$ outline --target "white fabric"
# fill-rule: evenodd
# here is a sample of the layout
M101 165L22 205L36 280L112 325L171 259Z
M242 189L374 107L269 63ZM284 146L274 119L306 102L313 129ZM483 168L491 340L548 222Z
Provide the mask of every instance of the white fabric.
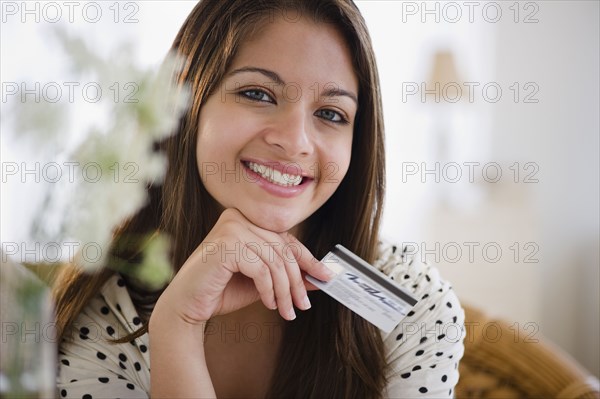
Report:
M373 265L420 299L412 311L389 335L382 333L389 367L387 372L388 382L383 396L393 398L436 398L453 397L454 387L458 381L458 363L463 354L464 322L464 312L450 285L442 280L436 268L418 261L417 256L410 260L401 249L386 243L380 243L378 260ZM131 343L119 344L108 343L106 339L118 337L137 330L141 324L128 292L119 276L113 276L105 285L98 296L90 301L73 325L71 332L60 345L59 358L58 388L60 397L79 398L148 398L150 389L150 371L148 333Z

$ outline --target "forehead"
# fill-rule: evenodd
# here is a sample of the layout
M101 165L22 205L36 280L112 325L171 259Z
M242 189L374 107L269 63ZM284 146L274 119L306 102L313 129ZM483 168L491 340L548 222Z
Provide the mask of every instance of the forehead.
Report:
M314 22L303 18L294 22L279 18L272 21L267 20L250 36L242 42L229 70L247 66L259 67L272 70L279 74L286 83L294 83L310 85L316 83L324 84L332 82L356 93L358 89L358 84L348 44L337 28L330 24Z

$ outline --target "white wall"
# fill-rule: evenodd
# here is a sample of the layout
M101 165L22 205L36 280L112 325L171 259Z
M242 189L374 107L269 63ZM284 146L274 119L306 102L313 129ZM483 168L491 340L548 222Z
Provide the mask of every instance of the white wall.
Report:
M503 15L495 23L494 7L488 8L487 20L482 13L484 1L474 11L472 24L468 19L468 8L458 1L464 17L457 22L449 22L455 15L438 2L439 16L423 13L422 2L360 2L373 35L380 65L387 128L388 160L388 195L384 232L397 242L409 242L429 251L424 258L438 263L443 275L451 281L463 302L481 307L489 313L518 323L535 337L547 337L566 349L596 375L600 373L598 244L599 240L599 124L599 3L592 1L539 1L519 4L518 16L513 2L498 2ZM477 89L472 103L437 105L431 95L424 101L401 101L402 83L426 81L432 51L436 48L453 50L462 80L481 84L493 83L502 89L502 99L492 102L493 90L487 99ZM463 177L458 183L450 183L454 175L441 173L440 183L435 182L432 175L403 175L407 162L424 162L430 170L437 161L442 166L454 161L462 166ZM464 161L496 164L504 174L496 184L482 179L481 168L475 170L477 178L473 184L466 179ZM447 151L440 156L435 150L436 123L445 120L445 133L450 141ZM427 2L426 9L435 10L436 2ZM495 248L501 248L502 256L495 256ZM517 86L520 94L517 102L514 97ZM443 112L454 113L449 119ZM520 172L516 177L516 161Z
M531 188L532 210L538 222L541 259L539 281L542 285L540 323L543 332L572 353L576 354L597 376L600 371L598 286L599 198L600 167L598 162L600 94L599 73L599 3L591 1L559 2L548 1L540 3L540 22L534 26L500 26L497 45L498 63L498 75L500 79L510 79L515 76L533 80L540 85L539 103L531 107L505 103L498 107L494 125L494 154L498 159L513 157L535 161L540 165L540 182Z

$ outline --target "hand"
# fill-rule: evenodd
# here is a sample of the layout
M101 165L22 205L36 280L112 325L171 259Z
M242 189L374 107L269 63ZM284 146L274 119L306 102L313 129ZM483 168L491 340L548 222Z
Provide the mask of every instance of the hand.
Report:
M329 281L334 275L325 265L316 259L304 245L289 233L275 233L261 228L251 223L242 213L235 209L228 209L223 212L212 230L186 261L158 301L157 306L175 313L187 323L201 325L215 315L226 314L246 306L260 299L268 309L277 309L282 317L288 320L295 319L293 304L304 311L310 307L307 295L307 289L317 289L303 278L303 274L307 273L323 281Z

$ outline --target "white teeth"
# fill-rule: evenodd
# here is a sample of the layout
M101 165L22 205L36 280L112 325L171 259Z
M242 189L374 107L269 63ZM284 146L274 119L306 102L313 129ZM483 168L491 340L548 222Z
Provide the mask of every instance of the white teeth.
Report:
M296 186L300 184L302 180L302 176L285 173L282 174L280 171L276 170L265 165L258 164L253 162L247 162L248 167L255 172L259 174L264 178L273 183L283 186Z

